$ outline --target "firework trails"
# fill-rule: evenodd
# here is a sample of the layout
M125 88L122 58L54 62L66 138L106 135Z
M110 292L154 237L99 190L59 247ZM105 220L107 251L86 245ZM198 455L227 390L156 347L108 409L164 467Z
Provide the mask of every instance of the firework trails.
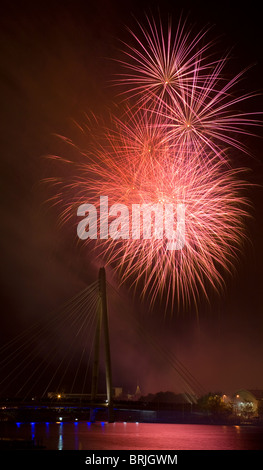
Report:
M247 132L245 127L254 123L249 114L237 113L236 106L250 95L235 97L232 93L242 74L226 81L221 74L227 58L212 61L211 44L205 41L206 35L204 31L193 37L181 22L173 35L171 24L164 33L164 27L148 19L146 28L139 25L139 35L131 34L131 44L125 44L125 59L120 62L123 70L116 83L120 88L123 99L123 114L118 117L112 116L107 127L97 117L84 128L88 143L85 152L70 142L81 158L70 161L61 160L70 167L70 175L64 178L49 178L59 190L54 197L55 203L64 204L62 220L66 221L77 215L77 231L79 238L92 245L118 270L121 281L129 280L131 285L138 285L144 295L148 293L153 303L159 294L169 300L176 300L186 304L198 301L201 292L207 296L210 288L218 290L224 286L224 272L231 272L244 242L244 229L248 206L244 193L246 183L241 176L243 169L231 168L230 149L245 150L237 136Z

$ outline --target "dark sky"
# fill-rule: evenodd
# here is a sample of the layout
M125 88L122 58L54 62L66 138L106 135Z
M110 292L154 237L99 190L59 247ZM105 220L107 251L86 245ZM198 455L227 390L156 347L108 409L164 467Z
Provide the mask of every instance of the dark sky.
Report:
M106 108L114 106L114 91L107 85L115 66L109 58L118 58L119 39L127 39L126 25L133 27L135 23L133 16L142 20L145 11L158 12L158 3L154 1L75 1L58 2L0 2L0 78L1 160L1 246L1 340L2 344L36 319L45 320L51 311L96 278L98 265L87 252L75 245L75 233L72 227L57 227L58 211L44 204L48 194L40 181L51 174L52 168L44 157L50 153L59 153L61 149L55 133L76 137L73 121L81 122L84 112L102 113ZM205 390L233 391L239 388L263 388L262 226L262 188L254 187L249 194L254 207L248 231L251 242L246 248L234 279L227 279L226 294L221 298L212 297L211 305L200 305L198 319L194 311L179 312L172 317L164 316L162 305L157 305L153 312L149 312L145 304L136 307L137 315L152 335L172 350L204 386ZM227 49L233 48L233 74L252 64L241 91L262 90L262 29L258 2L182 2L161 0L160 5L161 15L171 14L175 24L180 13L189 17L189 24L199 28L212 26L211 35L220 39L218 46L220 55ZM112 333L112 348L115 385L122 384L132 389L138 380L144 393L169 389L178 390L176 377L169 368L165 368L148 346L132 332L132 325L123 310L121 323L113 312L120 307L117 302L112 309L112 323L116 328ZM236 162L251 168L249 176L252 183L263 184L261 138L244 138L250 147L254 157L234 155ZM262 110L262 96L252 102L255 110ZM130 293L124 292L127 302L131 304Z

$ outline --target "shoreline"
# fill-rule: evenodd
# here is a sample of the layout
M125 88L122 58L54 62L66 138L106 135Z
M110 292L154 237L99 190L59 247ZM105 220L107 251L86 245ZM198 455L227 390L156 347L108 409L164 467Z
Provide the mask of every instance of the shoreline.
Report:
M86 422L91 424L96 423L120 423L161 424L204 425L244 426L252 426L263 427L263 420L255 418L245 419L233 416L227 418L213 415L207 415L200 413L186 413L180 414L168 410L157 412L154 410L149 410L145 413L140 410L136 410L132 413L128 410L114 410L114 418L111 422L108 420L107 411L101 412L100 410L97 412L95 420L91 420L89 411L84 412L76 410L70 410L66 412L62 408L52 412L46 412L38 409L34 410L17 409L11 413L0 413L0 427L5 424L28 423L61 423Z

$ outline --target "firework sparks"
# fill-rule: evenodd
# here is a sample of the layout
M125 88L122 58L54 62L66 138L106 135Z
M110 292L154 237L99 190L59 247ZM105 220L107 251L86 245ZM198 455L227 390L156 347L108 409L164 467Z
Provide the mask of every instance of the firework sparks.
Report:
M86 153L83 164L75 164L75 181L56 180L56 184L61 186L61 191L57 193L56 199L59 204L69 201L62 215L65 222L76 213L76 208L88 202L98 208L100 195L107 195L109 208L115 204L125 205L132 215L132 205L183 204L185 208L185 245L182 250L167 250L167 237L157 238L153 230L150 239L144 239L141 235L137 240L132 237L132 224L129 218L128 235L117 240L107 236L103 240L98 236L96 241L88 239L85 243L93 243L105 257L108 263L118 267L123 281L129 279L137 285L141 280L143 294L150 294L152 303L160 293L171 299L177 298L185 304L193 300L197 302L201 290L207 296L207 286L211 285L218 290L224 286L222 271L231 271L238 256L244 239L244 227L247 214L247 200L239 194L247 184L237 177L237 170L231 170L220 160L205 171L202 162L204 149L200 149L200 153L194 152L189 160L187 148L184 153L180 144L178 156L174 157L174 147L170 147L162 139L162 127L159 135L149 132L149 123L143 128L140 120L141 134L131 133L128 128L120 125L111 133L107 129L99 147L95 137L96 155L91 151ZM99 214L95 232L99 233L105 217L107 224L115 219L120 224L114 216L109 218L108 214ZM143 222L141 217L139 231L143 234Z
M194 39L190 39L190 31L186 31L186 24L179 24L174 36L173 37L171 23L169 23L166 36L160 21L159 29L156 23L147 18L147 22L148 28L144 28L139 22L138 25L142 35L142 39L136 34L133 31L129 30L132 37L135 41L135 47L129 44L125 44L126 48L124 52L128 60L121 61L121 64L129 73L120 74L117 84L125 84L126 89L123 93L124 96L135 97L137 105L152 105L153 98L165 99L169 101L169 97L173 99L177 97L181 100L182 90L186 91L187 84L192 81L192 75L199 73L200 81L205 81L213 64L208 63L202 56L210 47L209 43L202 46L201 42L206 33L203 31L197 34Z
M107 196L107 214L96 214L94 225L88 230L94 234L85 242L94 244L109 263L117 267L122 281L127 280L133 284L142 286L142 294L150 294L151 302L155 302L158 295L187 304L193 300L197 304L201 292L207 296L210 286L219 291L224 285L224 271L232 272L245 238L244 232L245 222L248 212L248 203L243 194L247 184L237 176L244 170L231 168L226 145L231 145L240 150L245 150L235 135L245 132L242 126L254 123L248 115L232 111L233 107L251 95L235 98L231 96L232 89L241 77L241 73L227 83L220 77L226 59L210 62L206 55L211 44L202 45L206 32L201 32L192 40L184 25L179 25L173 38L170 24L166 36L161 25L159 30L155 23L148 20L148 29L140 29L145 42L132 33L138 47L128 46L127 56L130 61L123 64L131 73L122 75L119 82L130 86L127 94L133 103L127 104L124 114L120 119L113 118L110 126L103 126L96 118L96 126L89 130L89 147L84 151L79 149L70 141L81 157L81 163L62 160L66 165L71 165L70 175L67 179L59 178L49 179L59 190L52 201L65 205L61 218L65 222L76 216L77 208L86 203L98 208L100 196ZM127 209L129 216L133 213L133 206L166 204L184 208L184 243L181 249L175 250L166 249L170 237L156 235L152 218L150 237L143 237L143 221L138 217L139 236L133 236L131 219L122 228L117 210L108 209L116 204ZM110 222L114 222L115 232L119 233L118 239L114 239L101 228ZM103 232L104 236L98 238L97 234Z
M251 113L245 113L237 109L242 102L256 96L255 92L234 96L234 90L244 75L245 70L228 80L224 76L224 69L229 57L211 60L212 42L204 43L208 31L202 31L191 39L191 31L187 31L185 23L179 24L173 36L171 23L168 24L166 34L161 22L159 26L148 18L146 28L139 24L141 36L130 31L131 35L135 42L134 46L127 44L124 52L129 61L122 60L121 65L128 71L120 75L116 83L125 86L125 90L121 93L124 97L135 100L135 111L141 107L155 109L156 113L161 114L165 117L166 138L176 142L183 141L183 146L187 142L191 149L205 143L216 156L223 158L222 146L232 146L243 152L247 150L237 136L248 132L248 126L259 124L259 120L253 119Z

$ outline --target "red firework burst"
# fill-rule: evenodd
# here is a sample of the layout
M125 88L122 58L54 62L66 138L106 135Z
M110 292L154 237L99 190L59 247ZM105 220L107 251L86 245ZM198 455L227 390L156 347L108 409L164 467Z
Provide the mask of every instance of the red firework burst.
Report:
M130 31L132 37L135 42L134 46L127 44L124 52L129 60L124 60L120 63L128 71L120 75L117 84L125 86L123 95L130 99L135 99L135 111L141 107L153 109L165 117L166 138L178 144L179 140L193 148L205 143L214 154L223 159L222 146L233 146L242 151L246 151L245 147L240 141L237 136L244 133L248 134L248 126L260 124L260 120L252 119L252 113L245 113L237 109L242 102L257 95L252 93L235 96L234 91L236 86L243 77L245 71L240 72L229 80L224 79L224 69L229 56L212 60L211 48L212 42L203 43L208 31L202 31L191 39L191 31L186 29L186 24L180 22L174 34L170 22L165 33L161 21L159 26L148 18L146 28L139 24L140 35Z
M231 271L238 257L244 238L245 219L247 215L247 201L241 194L247 183L237 178L239 171L230 169L220 160L211 165L207 171L202 163L204 149L200 148L200 153L192 152L190 159L187 148L183 153L181 144L175 160L174 155L174 145L171 149L163 139L163 127L157 132L155 127L150 132L151 126L144 115L144 121L139 121L134 128L134 117L131 128L116 121L114 131L106 130L103 139L99 125L99 137L94 138L94 147L87 151L81 164L73 162L75 178L59 179L54 182L62 188L54 198L60 204L66 204L62 216L64 222L76 214L76 209L86 203L92 204L97 209L96 227L91 227L90 221L85 223L84 230L95 233L96 242L88 238L85 242L97 247L99 255L103 254L105 260L118 268L122 281L130 279L133 283L143 285L142 292L150 295L152 303L159 294L166 296L167 300L176 298L186 304L192 300L196 302L201 292L207 294L207 288L211 285L218 290L224 286L223 271ZM185 209L185 240L182 249L168 250L167 246L169 239L164 231L161 236L156 234L156 219L151 218L151 234L148 239L143 236L144 222L141 214L137 227L140 235L134 239L132 217L134 204L142 208L144 204L154 207L169 204L175 208L174 217L176 226L176 210L181 203ZM107 196L107 213L100 211L100 196ZM128 209L128 221L123 219L121 213L123 207ZM107 226L107 236L101 239L101 228ZM117 234L114 238L109 234L113 223ZM140 128L140 134L135 132L136 128Z
M124 64L131 73L121 77L120 82L130 86L128 95L132 102L126 109L121 119L113 118L110 126L106 127L97 121L96 128L89 129L89 144L85 150L80 150L70 141L81 157L77 162L72 160L69 178L48 179L60 189L54 197L54 203L65 204L61 219L65 222L76 215L85 215L84 204L89 204L89 211L97 214L80 226L87 243L95 245L108 263L118 268L121 281L128 280L135 284L143 285L142 294L149 294L153 303L158 295L187 304L192 300L196 303L201 292L208 296L209 285L219 291L224 285L224 271L232 271L245 238L244 229L248 203L242 193L247 184L237 176L244 170L232 169L225 146L230 144L243 151L242 145L235 136L244 131L242 125L253 124L248 115L232 111L233 106L245 99L250 95L234 98L229 95L239 79L239 75L226 84L220 76L225 60L209 61L206 54L211 44L201 45L206 33L201 31L192 41L184 26L179 25L173 37L170 25L166 36L161 25L159 30L155 23L148 20L148 30L140 27L145 43L133 34L138 47L128 46L127 58L131 61ZM173 227L177 225L177 237L183 232L183 243L175 249L170 249L169 244L173 239L165 224L166 207L176 209L172 213ZM150 227L146 237L144 231L144 220L137 212L136 227L133 220L135 208L142 208L146 205L151 208ZM101 197L107 197L107 210L101 210ZM184 214L183 225L178 224L178 214L182 209ZM162 223L162 230L156 229L156 221L159 216ZM152 208L160 210L152 215Z

